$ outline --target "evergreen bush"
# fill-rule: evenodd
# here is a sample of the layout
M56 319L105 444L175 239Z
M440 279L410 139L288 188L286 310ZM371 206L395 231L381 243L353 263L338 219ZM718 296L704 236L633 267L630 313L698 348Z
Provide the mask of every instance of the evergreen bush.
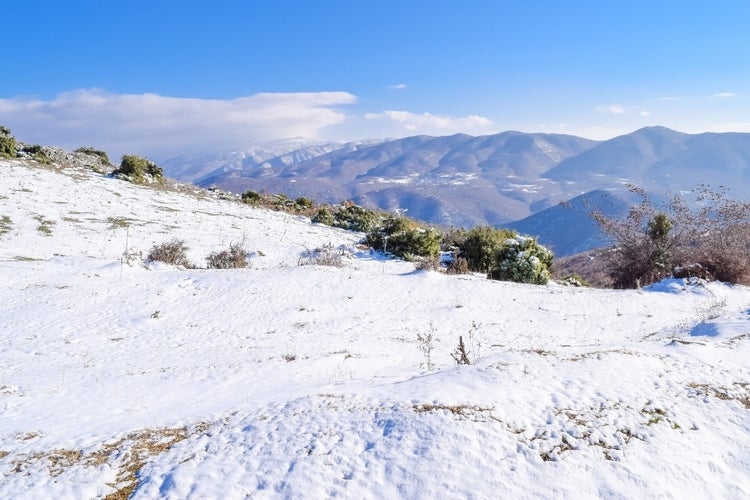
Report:
M43 164L51 164L52 162L51 158L47 154L43 147L39 145L26 145L21 148L21 151L32 157L36 161Z
M261 203L262 199L262 195L256 191L250 190L246 190L241 196L241 200L245 203L254 206L256 206Z
M113 172L114 175L124 176L135 183L142 184L148 182L161 182L163 179L163 170L151 161L146 158L134 155L123 155L121 162L120 167Z
M497 252L503 247L505 241L516 236L515 232L505 229L498 229L488 226L478 226L466 232L463 236L463 240L458 241L459 256L465 258L470 271L489 273L495 264Z
M326 207L321 207L311 219L312 223L318 223L323 224L329 226L333 226L335 222L334 215L330 208Z
M507 239L495 255L495 262L489 274L490 279L535 284L545 284L549 281L553 255L547 248L539 244L533 237L518 236Z
M17 157L17 146L15 138L11 134L11 130L4 126L0 126L0 158L4 158L9 159Z
M404 217L397 216L386 219L381 227L371 230L365 238L365 244L377 250L390 253L396 256L411 260L415 257L434 257L438 255L442 238L441 234L435 229L425 229L418 226Z

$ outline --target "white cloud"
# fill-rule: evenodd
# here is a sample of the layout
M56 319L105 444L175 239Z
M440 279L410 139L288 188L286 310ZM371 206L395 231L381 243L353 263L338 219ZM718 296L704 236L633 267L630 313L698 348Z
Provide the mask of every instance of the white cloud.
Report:
M617 104L611 105L601 105L596 107L596 111L603 111L608 112L612 114L623 114L626 112L626 108L621 105Z
M469 115L462 117L452 117L427 113L418 114L406 111L389 110L381 113L367 113L364 119L372 121L380 121L396 125L403 131L413 134L442 135L456 133L478 134L487 133L493 122L488 118L477 115Z
M712 97L717 98L729 98L736 97L736 94L731 92L722 92L714 94L713 93Z
M346 92L295 93L262 93L234 99L204 99L168 97L154 94L114 94L95 89L84 89L60 94L51 100L21 97L0 100L0 114L3 124L10 127L21 141L73 148L86 144L107 150L114 159L125 153L148 154L165 154L245 147L276 139L294 137L318 138L322 129L343 123L347 117L338 107L356 102L356 96Z
M399 83L391 85L388 88L392 90L402 90L407 88L407 85L404 83Z
M640 116L645 117L649 117L653 114L651 112L647 111L641 111L640 114Z

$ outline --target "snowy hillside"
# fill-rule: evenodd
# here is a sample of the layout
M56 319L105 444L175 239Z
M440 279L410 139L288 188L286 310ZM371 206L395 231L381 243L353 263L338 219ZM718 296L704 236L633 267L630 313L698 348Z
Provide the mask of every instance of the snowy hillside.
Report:
M62 168L0 160L0 498L251 498L741 498L750 495L750 289L741 286L665 281L645 290L623 291L524 285L414 270L413 264L384 260L357 246L360 235L311 224L309 220L250 207L191 187L140 187L81 168ZM241 241L250 252L250 268L233 270L191 269L142 262L152 246L175 237L186 240L191 261L201 264L209 253ZM343 267L299 265L302 252L327 244L347 249ZM461 335L472 365L456 365L453 356Z

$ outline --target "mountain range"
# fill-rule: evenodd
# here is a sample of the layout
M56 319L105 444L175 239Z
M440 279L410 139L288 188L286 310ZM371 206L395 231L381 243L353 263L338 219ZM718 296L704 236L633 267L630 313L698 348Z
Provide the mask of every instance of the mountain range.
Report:
M614 215L624 212L634 201L626 185L638 185L655 198L687 190L701 184L731 186L731 195L740 198L750 198L750 133L716 133L688 134L661 127L649 127L605 141L596 141L570 135L512 132L477 137L461 134L443 137L418 136L391 140L317 144L296 140L241 152L166 159L162 164L167 175L205 187L212 186L238 193L248 190L308 197L323 202L350 200L361 205L405 212L409 216L439 225L471 227L482 224L511 227L536 236L561 256L601 246L602 237L589 215L592 206Z

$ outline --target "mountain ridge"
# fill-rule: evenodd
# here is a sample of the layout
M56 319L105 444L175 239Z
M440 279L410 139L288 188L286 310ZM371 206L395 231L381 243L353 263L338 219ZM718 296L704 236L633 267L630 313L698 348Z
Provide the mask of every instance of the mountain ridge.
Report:
M483 224L520 227L555 227L554 223L546 224L531 223L526 219L561 216L559 211L548 209L587 193L605 190L628 199L626 185L638 185L651 195L659 196L691 189L699 184L732 186L733 196L750 198L750 133L713 133L689 134L658 126L644 128L604 141L596 141L570 135L509 131L483 136L461 134L439 137L421 135L398 139L309 146L285 151L275 156L268 150L248 161L205 157L196 162L174 159L164 162L165 170L170 176L205 187L214 186L236 193L251 190L311 197L319 201L334 203L347 200L373 208L405 212L412 217L443 226L474 226ZM555 236L540 234L540 239L568 254L570 247ZM595 241L597 229L581 238L586 241ZM591 227L580 220L574 225Z

